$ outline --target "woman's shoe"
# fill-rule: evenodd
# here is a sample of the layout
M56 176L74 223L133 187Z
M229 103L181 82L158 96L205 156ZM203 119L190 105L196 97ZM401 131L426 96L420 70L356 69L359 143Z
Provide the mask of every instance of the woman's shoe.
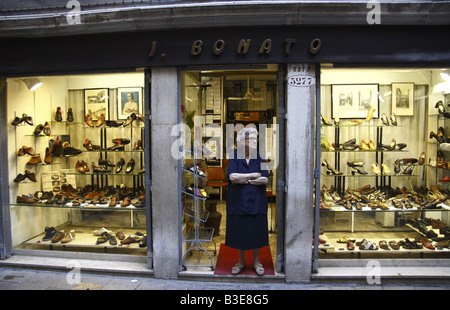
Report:
M135 163L134 159L131 159L127 164L125 172L127 173L131 173L133 171L135 164Z
M326 125L327 126L332 126L332 123L322 114L321 113L321 118L322 124Z
M426 152L422 152L420 156L419 155L418 163L419 165L423 165L425 161L426 156L425 153Z
M57 107L57 112L56 110L55 118L56 122L61 122L62 120L62 112L60 107Z
M123 125L124 127L129 125L132 124L133 121L137 119L137 117L135 113L132 113L127 119Z
M393 112L390 118L391 122L391 123L393 126L397 126L397 121L396 116Z
M69 108L67 114L67 122L73 122L74 120L74 118L72 108Z
M107 159L103 159L99 158L98 160L98 164L106 167L110 166L108 167L115 167L115 166L111 161Z
M375 107L371 106L368 111L368 113L366 117L366 122L370 121L373 117L374 113L375 113L376 109Z
M386 114L384 112L381 117L381 120L384 125L389 126L389 121Z
M23 121L24 121L28 124L32 126L33 125L33 121L32 117L28 116L27 114L23 113L22 116Z
M372 169L374 173L374 174L379 175L381 174L381 171L379 166L378 163L376 163L376 162L372 164Z
M21 118L16 116L12 122L11 121L11 125L16 126L20 124L24 121L23 117Z
M97 150L101 148L99 147L101 146L92 144L92 141L88 138L87 137L83 145L86 149L90 151L95 150Z

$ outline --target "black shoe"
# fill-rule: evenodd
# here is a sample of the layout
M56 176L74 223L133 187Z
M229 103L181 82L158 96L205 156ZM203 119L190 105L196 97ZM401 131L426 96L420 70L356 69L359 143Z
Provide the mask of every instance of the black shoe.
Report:
M40 134L44 128L44 125L40 124L38 125L37 125L34 131L34 135L36 135L36 136Z
M20 124L24 121L23 116L22 118L16 117L15 118L11 123L11 125L16 126Z
M135 163L134 159L131 159L127 164L125 172L127 173L131 173L133 171L135 164Z
M111 162L111 161L107 159L103 159L99 158L98 160L98 164L101 165L106 166L107 168L107 166L111 167L115 167L116 166L112 163Z
M67 114L67 121L69 122L73 122L74 120L74 118L72 108L69 108Z
M123 125L124 123L125 122L120 122L113 120L107 120L106 123L107 126L110 127L119 127Z
M73 147L68 146L70 147L65 147L63 151L63 155L67 156L68 155L73 155L73 156L81 154L83 152L79 149L77 149Z
M42 241L49 241L56 235L57 231L54 227L45 227L45 235L42 239Z
M117 164L116 167L116 173L120 173L122 169L125 164L125 161L122 157Z
M137 119L137 117L135 113L132 113L127 119L123 125L124 127L129 125L132 124L133 121Z
M23 119L27 124L32 125L33 125L33 122L32 117L28 116L26 116L28 115L23 113L22 116Z

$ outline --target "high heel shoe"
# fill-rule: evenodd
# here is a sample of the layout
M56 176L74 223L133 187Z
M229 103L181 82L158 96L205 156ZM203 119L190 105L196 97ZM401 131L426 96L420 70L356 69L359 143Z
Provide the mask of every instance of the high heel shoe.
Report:
M391 124L391 125L396 126L397 126L397 121L395 113L392 113L391 118L390 116Z
M322 161L322 166L326 167L328 171L326 172L329 173L330 173L334 175L342 175L343 173L337 170L336 170L332 167L331 166L327 161L326 158L323 163Z

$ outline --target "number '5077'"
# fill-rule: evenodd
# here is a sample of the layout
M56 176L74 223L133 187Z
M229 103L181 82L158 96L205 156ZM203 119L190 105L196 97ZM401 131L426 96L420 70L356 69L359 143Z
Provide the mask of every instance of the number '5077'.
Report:
M292 76L291 75L288 79L288 84L289 86L300 87L306 87L311 86L315 84L315 78L310 76L296 75Z

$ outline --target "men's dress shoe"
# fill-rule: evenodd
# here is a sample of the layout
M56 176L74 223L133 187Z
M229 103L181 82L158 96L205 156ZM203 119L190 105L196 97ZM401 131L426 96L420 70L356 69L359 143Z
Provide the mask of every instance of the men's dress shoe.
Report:
M61 122L62 120L62 111L60 107L57 107L56 114L55 113L55 118L56 122Z
M74 120L73 112L72 108L69 108L67 114L67 121L69 122L73 122Z
M85 173L85 171L83 166L81 162L79 161L77 161L76 164L76 171L80 173Z
M111 161L107 159L103 159L99 158L98 160L98 164L101 165L108 167L108 166L111 167L115 167L115 166Z
M52 156L62 156L64 151L62 143L62 141L59 136L58 136L56 140L53 143L50 149Z
M45 229L45 235L42 239L42 241L49 241L56 235L57 231L54 227L50 227L46 226Z
M36 178L35 173L30 172L29 170L25 170L25 176L30 180L34 182L36 182Z
M391 123L393 126L397 126L397 121L395 113L393 113L390 118L391 122Z
M43 130L44 134L48 136L51 134L51 128L49 123L47 122L45 122Z
M87 137L83 145L86 149L91 151L92 150L96 150L100 149L100 145L94 145L90 139L88 138Z
M355 144L356 143L356 139L354 138L352 139L351 139L347 141L342 144L345 148L345 146L350 146Z
M21 147L18 152L17 155L18 156L24 156L26 154L26 150L25 152L24 147Z
M93 166L93 172L96 173L107 173L112 171L106 169L104 166Z
M80 163L83 168L85 172L89 172L90 170L88 165L82 160Z
M26 163L29 165L35 165L42 162L40 155L41 154L38 154L34 156Z
M36 135L36 136L40 134L44 128L44 125L40 124L38 125L37 125L34 131L34 135Z
M134 159L131 159L127 164L125 172L127 173L131 173L133 171L135 164L135 163Z
M123 125L124 124L123 120L122 122L113 120L107 120L105 121L106 125L106 126L111 127L119 127Z
M24 121L23 117L21 118L16 116L12 122L11 121L11 125L16 126L20 124Z
M375 107L371 106L368 111L368 113L366 117L366 122L370 121L373 117L374 113L375 113L376 109Z
M109 207L116 207L119 201L119 198L116 196L112 197L112 198L109 204Z
M97 120L96 125L96 127L100 127L101 126L105 123L105 115L103 114L101 114Z
M32 126L33 125L33 121L32 117L31 117L26 114L22 114L22 117L24 121L28 124Z
M121 204L121 207L127 207L131 205L131 198L127 196L127 198L126 196Z
M122 169L125 164L125 162L124 158L121 158L117 164L116 167L116 173L120 173Z
M57 232L51 240L52 243L56 243L60 241L64 238L65 235L64 230L60 230L62 231Z
M125 236L122 231L120 231L116 233L116 237L120 240L124 240L125 238Z
M94 125L92 117L90 114L87 114L85 117L85 121L88 126L90 127L94 127Z
M16 201L18 203L22 203L29 204L37 202L33 199L25 195L21 195L23 196L17 196Z

